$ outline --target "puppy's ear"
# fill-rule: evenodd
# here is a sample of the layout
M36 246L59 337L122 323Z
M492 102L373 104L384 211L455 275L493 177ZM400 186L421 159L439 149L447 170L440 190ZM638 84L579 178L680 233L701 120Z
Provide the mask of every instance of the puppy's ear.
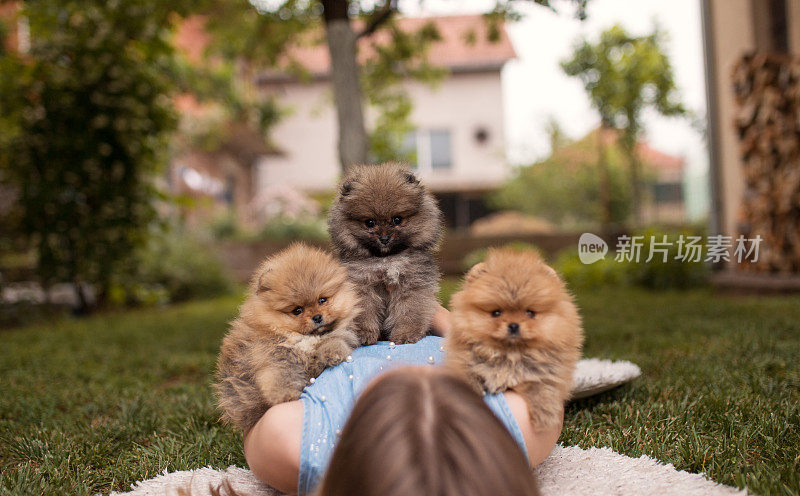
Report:
M271 290L267 282L267 276L271 269L269 267L265 267L258 275L257 278L254 282L254 289L256 293L261 293Z
M420 183L419 181L414 174L408 171L403 171L404 179L410 184L415 185L419 185Z
M465 277L466 283L470 283L474 281L477 277L486 272L485 262L480 262L472 267L467 273Z
M556 271L551 267L549 265L543 264L544 271L550 276L556 279L560 280L560 277Z
M340 192L341 196L348 196L351 192L353 188L353 181L346 181L341 185Z

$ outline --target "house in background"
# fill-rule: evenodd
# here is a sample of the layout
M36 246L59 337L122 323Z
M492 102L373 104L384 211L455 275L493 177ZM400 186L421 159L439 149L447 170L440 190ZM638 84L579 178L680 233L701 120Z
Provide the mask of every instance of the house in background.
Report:
M640 142L637 147L637 152L648 173L652 174L644 200L642 212L643 221L647 224L683 225L688 219L685 199L686 163L684 158L670 155L655 149L645 142Z
M191 222L204 221L232 213L240 223L247 225L259 224L252 202L257 197L256 184L256 171L258 163L263 157L278 153L257 127L243 120L232 121L218 105L212 102L199 102L192 93L184 93L174 98L175 108L180 116L179 131L172 147L172 154L166 176L166 183L171 193L185 199L191 199L189 208L180 207L186 202L178 202L178 209L183 220ZM199 15L183 20L176 31L174 42L176 47L190 64L201 65L209 63L204 57L204 52L211 39L204 27L205 19ZM241 79L238 83L242 91L255 91L255 86Z
M257 131L243 123L232 123L225 131L225 137L211 150L195 146L177 146L169 164L166 180L168 187L172 194L192 200L190 208L179 208L182 219L191 223L202 222L232 213L245 225L259 224L253 208L253 201L257 193L254 187L256 166L261 157L276 153ZM186 98L179 98L176 104L184 120L191 119L192 112L186 109Z
M482 201L484 194L500 185L511 173L505 155L501 74L504 64L516 55L503 26L498 41L490 41L484 18L479 15L426 18L404 18L397 21L403 30L415 30L430 22L434 22L442 39L430 46L429 61L434 65L447 68L450 74L435 88L413 81L406 82L405 87L413 102L411 120L417 130L406 139L406 149L416 151L416 169L420 177L437 196L450 227L465 227L489 211ZM330 63L326 45L296 48L294 56L310 74L310 81L299 81L281 73L269 72L260 76L258 83L264 93L274 97L291 112L272 129L271 138L280 148L280 154L262 157L256 171L256 190L279 186L288 186L306 192L331 191L341 176L337 150L338 131L329 74ZM371 122L376 116L368 112L367 119ZM362 46L361 56L370 51Z
M643 224L680 225L687 223L687 212L684 192L686 163L684 158L670 155L653 148L645 141L640 141L636 144L635 152L642 166L643 177L642 212ZM567 165L596 167L599 162L599 145L598 140L600 129L595 129L580 139L558 146L549 159ZM602 142L606 160L613 154L624 168L627 179L629 164L620 142L620 131L607 128L602 134Z

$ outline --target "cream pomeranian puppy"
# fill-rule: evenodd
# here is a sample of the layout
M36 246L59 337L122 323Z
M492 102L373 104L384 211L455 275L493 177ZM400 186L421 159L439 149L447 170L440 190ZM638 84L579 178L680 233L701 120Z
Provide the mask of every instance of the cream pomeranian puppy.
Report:
M446 364L467 378L479 392L497 393L509 389L517 392L525 398L532 422L538 428L556 428L561 420L563 405L569 397L575 365L581 354L583 335L580 317L572 297L554 270L546 265L538 255L530 251L522 252L505 249L492 249L484 262L477 264L467 273L462 289L453 296L451 304L453 326L446 338Z
M359 298L353 285L348 279L346 269L327 252L301 244L295 244L263 262L253 276L247 297L223 341L217 364L217 396L224 420L247 432L270 407L276 404L298 399L304 387L327 367L343 362L360 341L352 323L359 313Z

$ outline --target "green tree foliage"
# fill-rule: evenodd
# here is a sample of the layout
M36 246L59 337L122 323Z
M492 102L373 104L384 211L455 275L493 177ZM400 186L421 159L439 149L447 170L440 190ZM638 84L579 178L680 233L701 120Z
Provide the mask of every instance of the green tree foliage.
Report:
M175 86L170 78L173 50L166 25L177 4L167 7L141 0L26 1L23 12L30 21L32 45L29 53L6 52L0 59L0 127L4 132L0 144L0 177L17 191L20 210L20 228L38 255L38 275L45 286L57 281L71 281L79 288L88 283L97 287L101 299L119 270L146 239L147 227L156 217L154 175L165 160L168 133L177 125L169 96ZM88 303L80 288L84 308Z
M578 141L556 148L549 158L537 163L519 168L514 177L490 197L490 201L499 208L516 210L543 218L562 227L570 226L574 227L599 224L604 220L600 202L601 178L597 165L597 130ZM611 146L605 153L609 173L611 222L621 224L627 220L631 211L631 189L625 173L625 155L619 146Z
M370 132L370 151L371 159L377 162L409 159L402 156L402 145L406 136L413 128L410 116L413 109L413 102L401 84L407 77L433 86L440 82L447 74L445 69L432 66L427 61L427 53L431 43L442 39L434 23L427 23L415 32L404 32L393 19L386 28L390 35L390 42L381 44L372 43L376 55L368 60L362 68L362 80L365 96L369 104L379 110L374 129Z
M600 114L602 127L622 130L621 140L630 165L633 196L633 207L637 222L640 218L641 200L641 164L635 152L636 144L643 131L642 112L649 107L665 116L686 115L686 109L678 100L672 67L663 47L665 34L657 27L651 35L635 37L630 35L621 27L616 25L602 33L598 42L592 43L584 39L577 44L570 58L562 62L562 68L568 75L580 78L593 104Z
M409 119L412 108L411 100L400 83L409 77L435 86L447 73L426 63L428 47L440 37L431 23L414 32L404 31L394 22L398 13L397 1L320 0L314 1L285 0L277 2L238 0L203 0L196 5L196 10L208 13L208 26L214 34L213 50L231 60L243 55L257 67L278 67L302 78L308 76L300 60L296 60L288 47L294 44L325 44L331 24L345 21L353 39L370 38L377 33L384 34L375 56L360 67L347 61L332 60L332 72L356 70L359 74L337 75L351 83L347 85L347 98L336 98L337 114L364 116L364 111L353 112L342 107L371 105L377 112L378 118L363 148L356 146L356 154L347 153L341 159L352 163L368 161L367 151L373 161L403 158L401 146L406 133L414 127ZM517 6L534 4L555 10L550 0L507 0L498 2L485 14L490 42L499 39L501 20L522 18ZM340 153L343 142L361 141L366 124L348 119L340 123ZM588 0L570 0L579 18L584 18ZM355 58L358 44L353 42L351 52L337 50L334 58ZM333 40L333 44L349 43L350 37Z
M431 43L441 38L434 24L428 23L413 31L402 30L396 21L396 5L392 2L382 4L355 2L346 2L353 21L359 20L362 26L362 35L374 54L361 65L355 80L360 82L365 103L376 110L377 117L374 127L369 133L369 151L371 161L398 160L404 136L414 127L409 119L413 106L411 99L401 84L404 79L412 79L432 85L437 84L446 74L445 69L434 67L427 62L427 54ZM247 60L247 66L262 70L266 68L277 69L301 80L309 79L309 74L290 46L324 45L324 2L300 2L289 0L267 6L260 2L208 0L199 10L207 15L207 27L214 36L208 54L228 60ZM379 43L372 37L379 29L383 35Z

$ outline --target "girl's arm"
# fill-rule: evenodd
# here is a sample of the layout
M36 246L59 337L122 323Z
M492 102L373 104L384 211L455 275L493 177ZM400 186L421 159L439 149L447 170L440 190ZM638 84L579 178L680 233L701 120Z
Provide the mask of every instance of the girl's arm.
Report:
M258 479L286 494L296 494L298 483L302 431L303 407L300 400L275 405L270 408L244 437L244 454L250 469Z
M510 409L518 424L522 433L528 453L529 461L531 466L536 466L542 462L550 453L553 449L561 433L563 426L563 408L561 414L561 421L557 427L549 430L536 430L532 424L529 415L526 403L521 395L512 391L506 391L504 394Z

